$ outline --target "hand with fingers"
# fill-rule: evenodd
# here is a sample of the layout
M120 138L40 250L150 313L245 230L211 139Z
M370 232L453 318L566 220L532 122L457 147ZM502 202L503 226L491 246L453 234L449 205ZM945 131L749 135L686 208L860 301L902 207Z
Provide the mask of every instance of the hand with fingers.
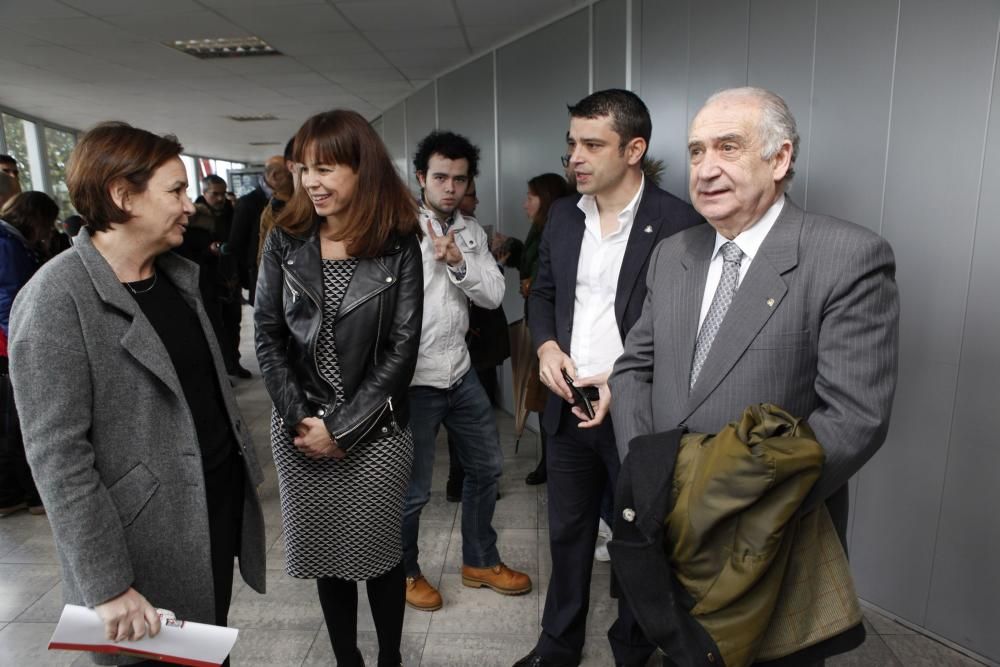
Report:
M438 234L432 221L428 220L426 224L428 235L433 244L436 261L443 261L452 267L458 267L464 262L464 258L460 250L455 242L455 230L450 230L445 234Z
M160 619L156 609L135 588L129 587L125 592L95 607L96 612L104 624L106 637L110 640L117 642L128 640L139 640L148 634L152 638L160 632Z
M579 406L573 406L572 411L581 421L577 426L581 428L592 428L601 424L609 412L611 400L611 394L608 382L610 371L601 374L575 379L574 384L578 387L597 387L599 394L599 400L593 404L594 417L590 418Z
M294 446L307 457L313 459L329 458L342 459L346 456L346 451L339 447L321 419L314 417L306 417L296 427L297 436L293 440Z
M569 356L565 354L553 339L540 346L537 352L539 360L539 372L542 383L558 396L570 403L574 402L574 396L563 378L563 369L572 377L576 376L575 364Z

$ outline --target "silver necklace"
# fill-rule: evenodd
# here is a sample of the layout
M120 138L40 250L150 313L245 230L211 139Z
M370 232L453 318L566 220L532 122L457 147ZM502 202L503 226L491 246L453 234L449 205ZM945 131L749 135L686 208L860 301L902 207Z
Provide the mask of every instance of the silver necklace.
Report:
M158 275L154 268L153 279L150 285L144 289L138 290L135 289L130 282L125 282L126 287L135 295L142 294L146 293L152 290L156 284ZM143 282L141 280L134 282Z

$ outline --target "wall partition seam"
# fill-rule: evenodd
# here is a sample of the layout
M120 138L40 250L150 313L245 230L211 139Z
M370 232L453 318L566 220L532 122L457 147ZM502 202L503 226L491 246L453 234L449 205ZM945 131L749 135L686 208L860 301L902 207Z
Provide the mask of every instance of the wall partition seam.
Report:
M889 99L886 134L886 144L882 185L882 194L879 219L878 233L884 236L886 189L886 184L888 179L889 155L891 143L893 103L898 55L902 2L897 0L897 11L890 82Z
M435 78L432 82L434 93L434 130L440 129L440 119L439 92L438 85L439 79Z
M633 37L633 0L625 0L625 27L626 31L625 38L625 88L633 91L632 51Z
M401 102L402 112L403 140L403 155L404 173L401 175L404 181L408 186L409 182L410 161L409 152L407 114L406 112L407 100L405 99Z
M594 93L594 50L595 52L594 35L595 31L594 24L594 4L589 4L588 8L588 94Z
M816 80L816 69L818 34L819 18L819 0L814 1L814 25L812 49L812 58L810 78L809 109L807 121L805 166L804 172L803 209L809 210L808 196L809 188L809 168L811 152L812 129L814 110L814 103Z
M491 53L493 102L493 130L494 154L495 230L505 232L500 213L501 189L500 167L499 120L498 70L497 65L497 49L493 49Z

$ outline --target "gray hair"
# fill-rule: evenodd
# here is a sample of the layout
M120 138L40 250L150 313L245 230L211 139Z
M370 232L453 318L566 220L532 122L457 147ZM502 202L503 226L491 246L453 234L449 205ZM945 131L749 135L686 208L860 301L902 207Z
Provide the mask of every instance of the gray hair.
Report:
M786 185L794 176L794 165L798 155L800 139L794 117L786 103L779 95L763 88L751 87L742 87L723 90L714 94L706 101L705 106L721 100L732 99L753 100L758 104L761 114L758 130L762 144L760 157L764 160L772 159L786 140L792 143L791 159L788 170L783 180Z

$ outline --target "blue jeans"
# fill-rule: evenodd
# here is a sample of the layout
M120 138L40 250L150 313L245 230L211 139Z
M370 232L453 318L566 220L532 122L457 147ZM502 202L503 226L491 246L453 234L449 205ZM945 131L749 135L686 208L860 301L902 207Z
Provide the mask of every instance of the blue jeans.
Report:
M463 564L474 567L493 567L501 561L496 545L497 536L492 523L503 459L493 410L488 398L474 371L470 369L456 384L446 390L425 386L414 386L409 389L410 425L414 441L414 459L410 483L405 501L402 528L405 572L408 577L419 576L418 549L419 521L422 509L430 499L436 437L442 422L454 440L461 465L465 472L462 497Z

